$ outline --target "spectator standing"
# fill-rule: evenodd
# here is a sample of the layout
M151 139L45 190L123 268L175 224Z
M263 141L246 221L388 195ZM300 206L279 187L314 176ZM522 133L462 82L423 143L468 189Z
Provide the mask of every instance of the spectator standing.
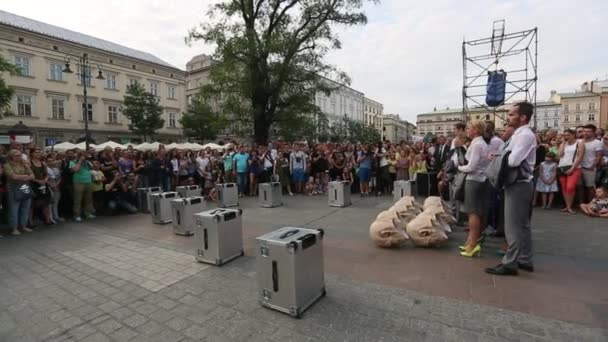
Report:
M289 158L289 154L285 152L276 158L275 159L274 171L273 173L278 180L281 184L282 188L287 190L290 196L293 196L293 193L291 189L290 173L289 172L290 165Z
M567 128L564 132L564 141L560 147L560 157L558 165L558 174L566 207L561 210L563 212L575 213L573 208L574 198L578 181L581 176L581 164L585 151L585 146L583 142L576 139L576 131Z
M548 152L545 157L545 161L540 164L539 171L539 178L536 185L536 191L541 194L542 205L544 209L550 209L552 206L554 195L558 190L557 181L557 165L555 161L555 156L552 152Z
M30 209L32 192L30 183L34 178L32 171L23 158L20 150L10 150L8 154L8 160L4 165L4 172L7 181L9 220L9 225L12 230L12 235L21 235L20 230L27 232L32 232L32 230L26 226Z
M305 172L307 164L306 158L306 154L300 150L300 146L296 144L294 147L294 152L291 153L290 158L290 173L292 177L293 182L295 185L295 193L302 193L306 182L306 177Z
M30 160L30 167L33 173L34 177L31 184L34 196L33 201L33 205L30 211L30 228L34 228L34 220L35 214L41 212L46 225L50 225L54 223L51 217L49 207L51 195L47 186L48 177L47 166L42 160L42 155L40 150L36 148L32 148L30 151L31 162Z
M61 193L60 186L62 179L61 173L61 169L58 167L58 163L55 159L53 155L49 155L46 160L48 179L47 183L51 196L50 200L49 209L51 216L52 221L57 222L63 222L65 221L59 214L58 208L61 197Z
M87 161L84 152L80 152L78 155L76 160L72 160L69 165L73 175L73 213L75 222L82 222L81 211L84 208L85 217L89 219L95 218L93 211L92 186L92 177L91 173L92 167L91 163Z
M253 148L250 153L248 162L249 166L249 196L257 196L257 190L258 178L260 174L262 166L261 161L258 155L257 150Z
M249 154L245 152L245 147L241 145L239 148L239 152L233 156L233 160L234 160L232 169L234 170L233 174L236 174L237 184L238 189L239 193L239 197L243 197L247 190L249 171Z
M602 152L604 147L602 142L596 139L595 133L597 129L595 125L590 124L583 127L583 142L585 146L584 150L585 150L581 165L581 171L582 173L578 184L583 188L581 192L581 198L580 196L581 203L589 203L595 195L596 178L598 169L602 156Z

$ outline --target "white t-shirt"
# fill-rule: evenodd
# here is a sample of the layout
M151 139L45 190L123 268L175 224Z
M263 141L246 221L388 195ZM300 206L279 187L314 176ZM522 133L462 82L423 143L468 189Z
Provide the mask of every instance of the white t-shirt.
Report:
M196 160L198 168L201 171L199 172L204 172L208 166L210 162L208 158L207 157L201 158L203 157L197 157Z
M489 153L491 154L495 154L503 149L503 148L505 144L503 140L496 136L493 136L490 141L489 148Z
M597 152L602 152L604 147L602 142L598 140L594 139L589 142L583 140L585 147L585 152L581 163L581 167L587 169L592 167L596 157Z
M376 149L376 153L384 154L384 157L381 158L379 162L379 166L382 167L387 166L389 163L386 157L386 153L387 153L385 149L384 148L380 149L382 150Z

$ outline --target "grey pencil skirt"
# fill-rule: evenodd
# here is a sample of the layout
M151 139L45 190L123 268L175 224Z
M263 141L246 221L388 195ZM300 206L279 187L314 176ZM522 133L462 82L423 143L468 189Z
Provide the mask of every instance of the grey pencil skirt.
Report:
M465 187L464 204L462 208L462 211L468 214L476 214L480 216L487 216L490 206L491 189L488 181L481 182L472 180L465 180Z

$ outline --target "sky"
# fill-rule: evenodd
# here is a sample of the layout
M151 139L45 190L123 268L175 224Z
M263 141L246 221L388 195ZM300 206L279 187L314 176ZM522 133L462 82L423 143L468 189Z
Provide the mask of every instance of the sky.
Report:
M342 48L327 55L327 62L337 66L351 77L351 87L364 93L367 97L384 104L384 113L398 114L402 119L414 122L417 114L448 107L462 107L463 64L462 59L462 41L491 37L493 20L506 19L506 33L522 31L538 27L538 101L547 100L551 91L572 92L586 81L608 78L608 47L606 34L608 25L608 0L441 0L425 1L403 0L381 0L379 4L367 4L364 9L368 17L368 25L345 28L337 27L342 43ZM213 52L213 47L197 42L188 47L183 40L189 30L205 20L208 7L213 0L106 0L86 7L81 0L48 1L44 0L17 1L3 1L2 10L87 34L151 53L181 69L193 55ZM525 65L525 57L521 55L499 65L510 71L517 65ZM482 54L485 50L468 52Z

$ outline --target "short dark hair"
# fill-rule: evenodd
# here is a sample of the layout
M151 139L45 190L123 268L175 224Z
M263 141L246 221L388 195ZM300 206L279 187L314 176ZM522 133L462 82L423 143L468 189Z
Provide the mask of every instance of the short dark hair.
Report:
M527 118L527 122L529 123L531 119L534 112L534 106L530 103L526 101L522 101L524 102L519 102L514 105L517 107L518 114L524 116Z
M593 131L594 133L597 129L598 128L594 125L592 124L588 124L582 127L585 129L589 129Z
M466 128L466 124L461 122L454 124L454 128L456 129L465 130Z

